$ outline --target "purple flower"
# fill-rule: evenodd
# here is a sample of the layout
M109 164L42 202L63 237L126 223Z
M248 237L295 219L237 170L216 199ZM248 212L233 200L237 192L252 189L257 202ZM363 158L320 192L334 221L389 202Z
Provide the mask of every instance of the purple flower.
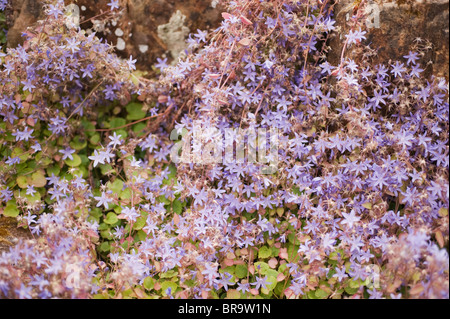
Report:
M135 58L133 61L132 56L131 54L129 60L126 61L129 69L130 71L132 70L136 70L135 64L137 60Z
M418 53L416 52L409 51L409 54L404 56L404 58L408 59L407 60L407 64L409 65L410 64L415 64L417 59L419 59L418 57Z
M73 53L81 49L77 46L81 44L80 43L76 38L68 38L67 41L67 45L64 47L69 50Z
M96 207L99 207L103 205L105 208L106 209L110 208L108 204L112 202L113 200L107 196L105 192L103 192L102 191L101 196L94 196L94 199L98 201Z
M405 68L403 63L401 63L398 61L396 61L394 65L390 65L392 66L392 70L391 73L394 74L394 77L401 77L404 72L406 72L406 68Z
M119 7L119 0L112 0L106 5L110 6L110 10L113 11L114 9L118 9Z
M54 19L58 19L59 15L61 15L64 13L60 10L59 5L59 4L57 5L49 4L47 13L49 16L53 15Z
M342 212L342 214L344 218L341 222L341 224L346 224L349 228L353 228L354 224L360 221L361 219L360 217L356 216L356 214L355 210L352 209L350 213L348 214L344 212Z
M208 34L208 32L206 31L204 31L197 29L197 34L194 34L194 37L196 37L198 42L206 42L206 37Z
M349 45L353 43L357 44L359 42L366 38L364 35L368 32L364 31L361 31L361 29L353 31L354 30L350 30L349 34L345 35L345 36L347 39Z
M14 133L11 134L11 135L16 137L16 141L23 141L21 140L27 141L33 136L31 135L34 131L34 129L29 129L28 127L24 127L26 128L22 131L18 131Z
M265 289L267 289L267 284L271 283L267 281L267 276L261 277L263 276L256 276L256 282L249 283L254 286L255 286L256 289L259 289L261 287Z
M30 299L32 298L31 294L32 290L32 287L27 287L22 282L20 288L15 290L16 294L18 299Z
M7 164L11 166L15 164L19 164L21 161L20 157L15 157L11 158L9 155L8 158L5 162Z
M121 214L123 217L124 218L130 222L134 223L136 220L140 215L136 210L134 207L128 208L130 207L123 207L121 213Z
M73 148L67 147L65 149L59 150L60 151L58 152L63 154L62 160L64 160L68 158L71 160L73 160L73 158L72 154L75 153L75 150L71 149Z
M338 280L340 283L343 279L348 277L347 273L346 275L346 271L345 267L341 268L336 267L335 269L336 273L331 277L336 278L338 278Z
M157 62L159 63L155 64L156 69L157 68L160 69L161 72L168 67L167 62L167 58L161 59L162 58L157 58Z
M411 69L410 76L420 78L420 73L424 71L424 69L422 69L418 66L420 65L413 65Z

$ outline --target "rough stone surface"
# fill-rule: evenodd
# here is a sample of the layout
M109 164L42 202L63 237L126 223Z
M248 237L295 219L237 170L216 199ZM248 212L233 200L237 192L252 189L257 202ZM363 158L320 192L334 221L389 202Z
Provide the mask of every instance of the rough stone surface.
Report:
M222 9L218 1L204 0L128 0L122 2L122 13L119 20L105 26L100 33L110 43L118 47L117 52L121 57L128 58L131 54L137 61L137 67L142 70L149 70L158 57L166 55L170 62L184 49L185 40L189 33L196 33L197 29L204 30L215 28L220 25ZM39 0L12 0L9 12L9 23L10 31L8 35L8 46L14 47L22 42L20 35L23 30L38 20L43 13L42 7ZM109 0L72 0L80 9L81 19L81 28L91 28L95 23L97 14L110 12ZM66 6L70 3L66 0Z
M410 47L415 39L420 38L431 43L432 47L424 58L425 62L433 62L425 69L426 76L432 74L449 78L449 1L445 0L403 0L389 1L381 0L375 1L369 0L365 8L367 15L366 25L367 31L365 43L370 44L370 48L377 49L376 63L379 63L398 60L409 52ZM342 28L340 33L341 37L348 33L348 28L346 21L354 8L354 0L341 0L335 7L336 24ZM330 63L338 64L344 40L338 36L331 41L332 51L329 56Z
M8 6L6 11L7 19L6 21L8 26L7 42L9 47L15 47L23 42L21 35L24 30L29 26L36 22L40 16L43 12L41 4L35 0L10 0L9 6Z
M194 33L199 29L204 30L218 26L221 19L220 0L126 0L121 18L113 24L107 25L102 34L109 42L118 47L117 53L127 59L131 54L137 61L137 66L142 70L150 70L157 58L165 55L171 60L178 57L179 52L183 50L185 44L183 40L190 33ZM449 58L449 0L367 0L366 11L368 15L366 22L368 32L366 42L373 48L377 48L377 62L386 62L397 59L408 53L413 40L418 37L430 41L433 47L424 59L433 62L426 69L426 75L433 74L449 78L448 64ZM39 0L10 0L11 5L7 13L9 26L8 45L14 47L22 42L21 33L28 26L32 25L43 13ZM329 56L330 63L338 63L343 41L339 37L347 33L348 29L346 22L357 1L351 0L339 0L335 7L336 24L341 27L341 31L331 42L332 51ZM91 28L97 14L110 11L107 4L110 0L73 0L81 9L81 21L87 20L81 27Z
M30 231L22 228L17 227L17 223L15 218L11 218L2 216L0 216L0 253L7 250L11 247L15 245L21 239L30 239L31 235Z

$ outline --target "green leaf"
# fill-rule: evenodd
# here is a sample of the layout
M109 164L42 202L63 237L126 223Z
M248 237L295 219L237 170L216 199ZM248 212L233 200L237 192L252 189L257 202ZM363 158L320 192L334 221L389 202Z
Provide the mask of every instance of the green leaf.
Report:
M172 208L174 213L179 214L183 213L182 212L182 206L181 202L177 199L175 199L172 204Z
M82 139L80 136L76 136L69 144L71 147L73 149L77 151L81 150L87 147L87 143L86 139Z
M84 128L84 133L85 131L87 135L91 135L95 134L95 127L91 122L84 120L82 120L82 125Z
M317 289L315 292L315 296L320 299L324 299L328 297L329 294L325 291L321 289Z
M243 278L247 277L248 274L248 270L246 265L236 265L235 270L235 274L239 279L243 279Z
M93 145L97 145L100 141L101 139L100 134L96 133L94 134L90 137L89 142Z
M121 136L125 140L128 136L125 125L126 125L126 120L123 118L112 118L109 123L109 127L112 131L116 132L116 134Z
M113 183L109 182L107 184L107 188L112 191L114 192L112 193L118 194L122 191L124 183L119 179L115 179Z
M167 205L171 203L164 195L160 195L162 196L158 196L157 199L159 203L164 203L164 205Z
M355 288L345 287L345 292L350 295L354 295L359 289L360 288Z
M121 192L120 193L119 197L121 198L119 199L130 199L131 197L131 189L129 188L127 188Z
M111 225L112 225L118 222L119 220L117 216L114 212L109 212L104 220L105 223Z
M291 244L298 245L300 244L300 242L298 238L297 237L296 233L290 233L288 236L288 240Z
M51 167L47 167L46 170L48 176L52 176L52 174L55 174L53 175L58 176L60 172L60 168L57 166L53 166Z
M145 117L146 116L146 112L142 110L143 105L139 103L132 102L126 106L126 109L128 114L126 118L126 119L131 121L135 120L139 120Z
M310 299L317 299L319 298L315 295L315 291L308 291L307 293L307 297Z
M106 175L111 172L115 172L114 171L111 165L109 164L100 164L99 167L101 171L102 175Z
M145 134L144 129L146 128L147 124L145 122L141 122L141 123L134 124L132 128L133 132L135 132L137 137L139 137Z
M175 277L178 273L179 272L174 270L170 270L166 272L160 274L160 278L170 278Z
M145 289L149 290L153 289L153 288L155 284L155 280L151 277L146 277L144 280L144 281L143 285Z
M96 208L91 209L89 213L89 216L93 217L98 223L100 219L100 218L103 214L102 215L102 211L101 209L96 207Z
M355 281L353 280L349 280L348 283L349 287L352 288L358 288L360 287L360 283L359 280Z
M161 292L163 296L167 296L167 289L170 288L171 288L171 294L174 295L176 290L178 287L178 286L175 282L169 281L165 281L161 283L161 286L162 292Z
M260 259L264 259L270 257L272 253L271 249L266 246L262 246L259 250L258 255Z
M147 238L147 234L142 230L139 230L137 233L137 237L139 241L143 241Z
M277 284L277 280L275 276L268 275L267 278L267 282L266 286L269 291L271 291L275 288Z
M108 229L109 230L104 230L100 231L100 236L105 239L112 240L113 240L113 238L110 230Z
M271 268L267 269L265 272L265 275L274 277L276 278L279 274L279 272L273 269L269 269Z
M19 187L23 189L28 187L28 181L26 177L24 176L18 176L16 179L16 181Z
M10 200L12 201L7 202L6 206L3 212L3 215L9 217L16 217L18 216L20 212L14 200Z
M446 217L448 214L448 208L443 207L439 209L438 214L442 217Z
M41 200L41 194L39 192L35 192L37 193L34 193L34 195L25 195L26 200L27 198L28 203L33 204Z
M329 258L330 260L337 261L339 256L338 252L336 251L334 251L330 253Z
M75 154L72 154L73 159L66 158L64 162L69 166L71 167L75 167L79 166L82 162L82 161L79 155Z
M111 247L110 248L110 243L107 241L103 242L99 247L99 249L103 252L109 252Z
M19 157L22 163L28 159L29 155L28 153L24 153L26 152L21 148L17 147L13 149L11 156L11 158L15 157Z
M135 223L133 225L133 229L138 230L142 229L146 224L146 218L144 217L141 217L137 218Z
M276 286L273 291L275 291L273 292L279 296L284 293L285 288L290 286L291 282L289 279L287 282L285 281L278 282Z
M228 266L224 268L219 269L219 272L222 273L228 273L230 275L234 275L235 273L235 267L234 265L232 266Z
M293 262L298 262L300 258L299 254L298 253L299 246L298 245L292 246L293 245L289 243L287 247L288 257L288 261L292 263Z
M126 125L126 120L122 118L114 118L110 120L110 125L111 129L112 129ZM123 134L122 137L124 137Z
M267 272L270 268L268 264L265 262L255 262L254 264L256 271L264 275L268 273Z
M292 188L292 193L294 193L296 195L302 195L302 191L301 193L299 187L296 187L296 186Z
M271 249L271 256L274 257L278 257L280 250L281 249L279 249L274 246L272 246Z
M226 299L240 299L241 295L241 294L238 290L234 289L230 289L227 291L227 295Z

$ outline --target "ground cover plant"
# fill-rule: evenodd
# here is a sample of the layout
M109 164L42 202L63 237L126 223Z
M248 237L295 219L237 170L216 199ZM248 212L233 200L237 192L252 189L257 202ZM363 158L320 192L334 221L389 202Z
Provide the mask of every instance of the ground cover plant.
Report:
M426 43L411 38L411 50L396 60L378 64L372 62L377 50L360 44L365 35L363 0L348 22L352 30L344 37L340 64L332 66L327 60L328 38L339 31L333 17L333 2L326 0L222 1L226 8L221 26L210 32L199 30L188 38L189 49L174 66L162 57L154 67L160 74L155 80L141 77L132 57L123 61L94 31L80 29L64 8L64 1L46 1L46 18L24 33L25 43L16 48L0 49L0 212L4 216L18 219L20 227L30 230L32 239L24 239L0 255L0 297L5 298L411 298L449 298L448 219L449 194L448 173L448 81L435 77L425 78L421 58L429 48ZM106 18L120 13L121 0L111 0ZM0 0L0 9L5 9L6 0Z

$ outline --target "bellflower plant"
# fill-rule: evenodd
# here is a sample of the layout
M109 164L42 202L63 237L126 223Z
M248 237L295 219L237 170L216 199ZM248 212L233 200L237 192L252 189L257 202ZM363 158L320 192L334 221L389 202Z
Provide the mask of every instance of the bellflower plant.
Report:
M373 64L374 50L360 42L366 38L363 0L348 22L350 31L342 37L341 58L337 66L327 61L329 40L340 32L333 18L334 2L326 0L223 1L222 25L211 31L198 30L189 37L187 53L170 66L167 59L159 58L154 67L159 77L151 79L141 77L133 58L122 59L92 30L64 24L68 18L63 1L46 1L47 18L25 32L25 44L4 50L0 58L0 212L3 218L14 218L31 235L15 243L0 255L0 296L4 298L226 298L448 298L448 218L449 196L448 171L448 80L435 77L424 78L423 57L429 45L411 38L411 49L395 61ZM112 0L107 14L119 14L122 1Z

